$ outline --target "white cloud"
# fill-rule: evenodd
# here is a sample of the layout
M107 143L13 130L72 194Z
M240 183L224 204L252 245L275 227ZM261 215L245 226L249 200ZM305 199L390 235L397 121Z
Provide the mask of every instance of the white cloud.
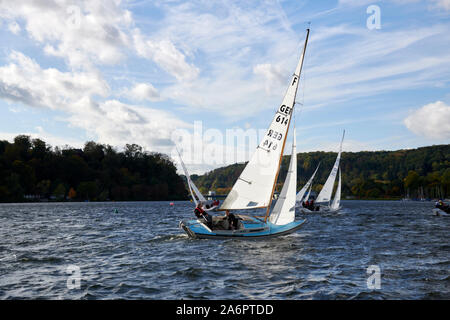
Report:
M377 1L369 0L339 0L338 3L341 6L356 6L354 7L361 6L366 6L372 4L377 4ZM427 2L431 4L430 8L433 9L443 9L446 11L450 10L450 0L427 0ZM424 0L383 0L378 2L393 2L399 5L409 5L417 3L422 1Z
M354 6L364 6L372 3L375 1L369 0L339 0L338 3L339 5Z
M282 86L285 79L286 72L279 67L280 66L275 66L271 64L265 63L267 64L259 64L254 67L253 71L256 75L260 75L264 78L266 83L265 87L267 94L272 92L271 88Z
M60 0L55 2L45 1L33 1L20 0L16 1L0 1L0 18L11 20L23 19L26 31L33 40L45 45L44 49L47 54L64 58L73 67L84 67L89 66L93 63L103 63L107 64L116 63L124 57L122 50L129 40L126 31L132 20L130 11L120 9L120 1L83 1Z
M156 101L160 100L160 96L158 91L152 84L146 83L136 83L132 89L126 89L123 94L131 99L139 101L146 101L144 100L152 101Z
M187 63L185 59L185 55L179 51L171 41L166 39L160 40L144 39L139 30L135 30L133 38L135 48L138 54L143 57L152 60L164 70L174 76L178 80L191 80L197 77L199 69L192 64Z
M82 113L72 113L67 120L71 126L82 128L88 132L96 136L98 141L111 144L115 146L122 146L128 143L136 143L150 150L168 153L172 148L171 135L174 130L181 128L189 128L190 125L168 112L146 107L125 104L116 100L106 100L108 101L98 103L91 101L81 101L80 104L95 104L95 108L98 112L93 111L88 114Z
M8 30L14 34L16 35L20 33L21 29L20 25L15 21L12 21L12 22L8 24Z
M116 100L96 101L96 97L106 97L109 93L109 87L98 74L91 72L61 72L53 68L43 69L33 60L19 52L13 52L10 56L11 63L0 68L0 97L14 103L18 102L28 106L53 109L65 112L68 115L58 120L68 122L70 126L84 129L89 134L96 137L99 142L111 144L115 146L122 146L126 143L136 143L140 144L148 149L169 152L172 144L170 140L171 134L176 128L189 128L188 124L168 112L146 107L125 104Z
M450 139L450 106L441 101L436 101L436 102L428 104L416 110L403 121L407 128L416 134L427 138L443 140Z
M13 102L20 102L26 105L58 109L70 108L71 104L84 95L93 95L106 96L109 92L109 88L106 82L95 72L61 72L55 68L42 69L35 61L19 52L14 51L9 55L10 64L0 67L0 97Z
M435 8L440 9L444 9L446 11L450 11L450 0L431 0L431 1L434 5Z

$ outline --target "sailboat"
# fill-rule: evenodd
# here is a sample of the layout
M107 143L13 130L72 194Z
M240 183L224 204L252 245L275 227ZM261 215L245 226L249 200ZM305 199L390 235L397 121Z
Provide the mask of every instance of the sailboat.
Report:
M325 183L316 199L314 209L301 207L300 210L302 213L321 212L338 212L341 208L340 204L341 196L341 176L340 161L342 150L342 145L344 138L345 134L345 130L344 130L340 145L338 154L333 167ZM331 200L335 181L338 173L339 173L338 185L336 190L335 195L333 200ZM304 198L307 199L308 197Z
M283 100L276 112L271 123L259 145L219 209L221 211L249 210L266 208L265 216L259 216L248 214L236 214L238 221L237 228L231 230L226 216L212 217L212 222L208 225L200 219L185 221L180 221L180 227L192 238L244 238L248 239L255 238L266 238L284 235L296 231L305 223L305 219L295 220L295 212L297 173L297 163L295 133L295 127L293 137L292 152L288 172L281 192L272 210L272 202L288 132L294 110L296 96L310 30L307 29L305 43L298 63Z
M312 187L312 183L317 172L320 166L320 162L313 174L307 182L299 192L297 193L296 198L296 207L302 207L302 204L303 202L308 200L309 198ZM306 190L308 192L305 197Z
M199 190L191 179L188 171L183 161L180 153L178 149L177 147L176 149L179 156L181 165L185 175L190 193L193 201L194 201L196 207L200 201L202 204L203 202L204 206L203 210L206 211L215 211L218 207L218 205L212 205L210 202L212 201L207 201L205 197L203 195Z

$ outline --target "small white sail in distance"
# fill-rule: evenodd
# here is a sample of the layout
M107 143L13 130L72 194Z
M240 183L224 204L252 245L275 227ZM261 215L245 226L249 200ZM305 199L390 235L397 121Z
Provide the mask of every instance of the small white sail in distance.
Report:
M189 189L194 202L197 207L198 202L194 194L194 192L200 202L206 202L206 200L202 194L195 185L190 178L190 176L186 167L183 161L180 153L177 147L176 148L177 152L179 156L181 165L183 169L184 173L186 177Z
M309 187L311 185L314 178L317 172L320 165L320 163L319 163L316 169L313 174L307 182L299 192L297 193L296 200L297 203L301 203L303 199L305 194Z
M305 202L309 200L312 189L312 185L310 185L308 192L304 199Z
M319 203L328 202L329 205L331 201L331 197L337 173L339 167L340 159L342 151L342 145L345 134L345 130L344 130L340 146L339 152L335 161L335 163L325 183L316 200L316 203Z
M222 204L219 210L232 210L262 208L266 208L270 206L278 173L284 146L295 102L296 95L306 48L309 32L308 28L304 47L299 61L290 82L286 93L281 104L278 108L268 129L253 155L248 163L235 183L232 189Z
M297 164L295 128L294 129L294 133L291 158L288 171L282 190L280 194L269 218L270 222L276 225L284 225L293 222L295 219L296 186L297 184Z
M340 205L341 193L341 170L339 167L339 175L338 184L334 199L333 200L331 207L331 209L335 210L339 209Z

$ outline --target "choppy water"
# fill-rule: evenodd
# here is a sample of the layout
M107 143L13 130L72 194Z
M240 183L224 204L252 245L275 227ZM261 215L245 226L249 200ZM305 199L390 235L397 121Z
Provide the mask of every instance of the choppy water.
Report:
M343 201L344 209L340 214L310 215L304 227L294 234L279 238L253 241L231 240L190 240L178 227L179 220L192 217L192 204L188 202L175 202L175 207L170 207L168 202L0 204L0 299L117 299L388 299L450 299L450 247L449 236L450 218L431 216L432 203L381 201ZM378 265L381 270L381 288L372 290L367 287L368 265ZM67 272L68 266L77 266L81 275L80 288L69 289L67 285L77 285Z

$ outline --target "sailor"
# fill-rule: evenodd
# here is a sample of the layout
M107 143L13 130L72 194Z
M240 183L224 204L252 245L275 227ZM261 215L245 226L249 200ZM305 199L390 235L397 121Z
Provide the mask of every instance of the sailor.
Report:
M213 228L213 223L211 215L210 215L206 212L204 211L202 215L202 217L207 226L211 229Z
M313 198L310 202L310 210L313 211L314 211L315 206L314 205L314 200Z
M229 210L227 210L225 211L226 215L226 219L228 220L229 224L229 229L232 230L236 230L238 227L238 220L234 214L229 212Z
M203 210L203 203L201 202L199 202L197 206L194 210L194 212L197 218L206 223L206 225L210 228L212 228L213 224L212 222L212 218L208 213Z
M195 214L197 218L201 218L201 217L205 211L201 208L203 207L203 203L202 202L198 202L198 203L195 209L194 210L194 214Z

